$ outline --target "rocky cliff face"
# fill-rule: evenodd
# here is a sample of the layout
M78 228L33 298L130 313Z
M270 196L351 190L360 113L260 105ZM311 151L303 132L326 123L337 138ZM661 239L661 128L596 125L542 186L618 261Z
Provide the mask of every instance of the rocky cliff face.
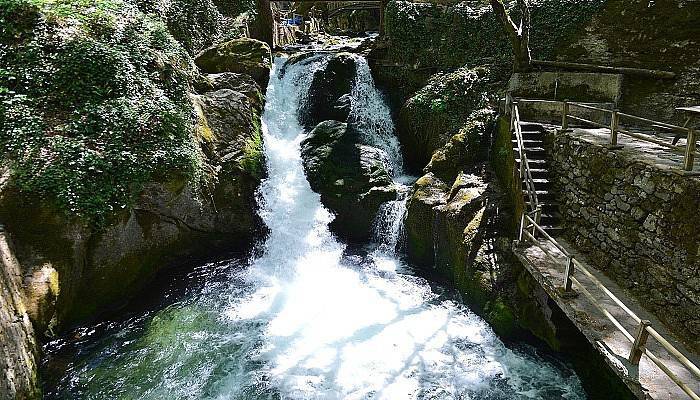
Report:
M256 212L255 192L265 173L260 118L265 100L261 84L266 84L271 62L270 50L264 43L243 38L208 49L218 55L197 68L191 55L221 37L208 31L194 32L174 29L203 7L213 15L220 12L214 3L200 2L189 10L183 2L173 2L162 14L144 15L141 2L127 2L116 8L105 0L90 7L74 2L59 8L55 3L18 0L0 5L0 59L0 142L4 171L0 184L0 222L13 241L13 262L4 266L3 290L1 309L3 329L0 348L13 354L2 370L10 383L0 388L0 396L36 397L36 334L43 338L125 302L147 283L159 269L184 261L190 256L243 248L265 231Z
M700 13L700 6L698 2L683 0L658 0L653 2L640 0L608 0L598 12L571 36L571 40L558 46L553 57L559 60L625 67L652 69L675 72L678 78L670 80L661 80L636 76L625 76L624 91L620 107L625 111L633 114L666 121L684 122L684 115L675 112L675 107L698 104L700 100L700 39L700 27L697 23L697 17Z
M39 397L39 392L37 387L38 379L36 372L38 361L38 347L34 334L33 328L27 312L27 303L22 280L22 270L14 254L13 246L6 232L0 226L0 331L1 335L0 340L0 399L5 400L27 399Z
M437 74L431 78L427 84L415 93L404 103L399 112L397 129L404 153L407 167L414 171L423 169L432 158L434 152L441 148L452 138L461 143L443 149L443 152L457 152L472 153L472 159L483 156L483 149L478 148L478 139L487 135L488 125L493 122L495 105L497 101L498 82L487 67L473 69L461 68L451 73ZM447 156L443 154L435 160L435 169L445 169L438 163L445 162L465 162L463 158ZM467 134L460 137L453 137L462 128ZM468 149L461 150L462 146Z

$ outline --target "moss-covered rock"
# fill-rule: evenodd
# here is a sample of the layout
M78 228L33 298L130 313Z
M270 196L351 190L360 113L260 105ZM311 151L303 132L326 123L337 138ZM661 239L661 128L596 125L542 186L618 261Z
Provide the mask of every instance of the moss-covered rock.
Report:
M374 219L381 204L396 199L397 193L391 177L391 168L386 153L374 147L361 144L358 133L348 124L335 121L325 121L316 126L302 143L302 154L306 174L313 190L320 194L323 204L336 214L336 218L330 225L332 230L342 236L355 241L366 241L371 236Z
M412 263L422 267L433 267L435 259L434 240L434 224L435 216L433 211L434 207L445 204L449 185L432 174L428 173L416 181L407 205L407 213L405 223L407 256Z
M261 87L266 88L268 83L272 63L270 47L265 43L254 39L244 38L229 41L215 45L204 50L196 56L195 61L196 65L204 72L209 73L220 73L229 72L246 74L251 76L259 83Z
M247 75L228 73L202 77L170 22L176 12L197 13L196 9L182 10L188 3L177 0L164 5L128 0L71 1L9 0L0 3L0 143L4 165L0 182L0 220L15 239L16 254L26 279L29 314L38 333L46 335L89 318L110 307L121 304L148 282L158 269L182 261L184 256L246 247L263 228L256 211L255 193L264 173L261 126L263 95L259 86ZM216 14L215 5L203 0L197 4ZM201 31L204 41L216 40L210 31ZM191 93L195 85L201 94Z
M399 137L403 148L407 166L413 170L421 170L431 159L433 153L447 143L462 128L474 146L488 129L486 125L491 124L494 119L494 110L498 91L495 80L487 68L466 69L462 68L454 72L437 75L430 79L429 83L417 92L404 104L399 113L398 122ZM476 147L473 154L478 154Z

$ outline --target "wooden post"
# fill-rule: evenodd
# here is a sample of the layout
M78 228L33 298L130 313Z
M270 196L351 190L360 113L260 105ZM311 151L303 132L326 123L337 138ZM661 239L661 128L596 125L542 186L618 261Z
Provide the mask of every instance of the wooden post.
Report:
M618 140L619 118L619 110L615 109L612 113L610 129L611 131L610 141L610 145L613 147L618 146Z
M562 104L563 105L562 116L562 131L565 131L569 130L568 125L569 103L568 100L564 100Z
M644 350L649 334L647 330L648 327L651 326L651 322L647 320L641 320L638 328L636 338L633 344L630 354L629 358L629 362L634 365L639 365L640 360Z
M542 209L540 205L538 205L536 209L535 214L534 222L532 228L532 234L533 238L536 238L537 232L538 232L537 227L541 218Z
M526 211L524 210L523 209L521 216L521 220L518 238L519 243L520 242L522 242L523 238L523 234L525 226L524 227L525 221L525 215Z
M687 142L686 147L686 152L684 162L684 169L687 171L692 171L694 167L696 144L696 134L694 129L690 128L688 132Z
M574 258L571 256L569 256L565 270L564 279L564 291L568 293L569 292L571 292L573 282L571 278L574 272Z

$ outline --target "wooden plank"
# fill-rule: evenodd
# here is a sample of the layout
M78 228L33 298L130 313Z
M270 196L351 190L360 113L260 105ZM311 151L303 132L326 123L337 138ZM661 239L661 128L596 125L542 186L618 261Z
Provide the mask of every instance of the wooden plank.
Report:
M639 76L660 79L676 79L676 74L672 72L666 71L643 69L639 68L617 67L604 66L598 65L568 62L533 60L532 65L536 66L572 70L594 72L609 73Z

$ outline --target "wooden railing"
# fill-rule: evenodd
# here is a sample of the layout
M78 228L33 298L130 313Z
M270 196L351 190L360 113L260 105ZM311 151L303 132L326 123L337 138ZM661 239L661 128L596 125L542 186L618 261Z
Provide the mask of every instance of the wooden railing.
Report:
M520 183L525 182L526 189L524 191L528 198L529 202L529 209L536 213L536 219L539 223L541 216L541 209L537 195L534 181L525 149L518 103L508 98L507 103L511 114L510 123L510 129L515 135L520 155L520 162L519 173Z
M693 171L695 158L700 156L697 150L697 130L691 127L684 127L657 121L624 113L616 109L612 110L587 104L577 102L530 99L516 99L521 103L539 103L560 105L562 120L561 124L562 130L569 130L569 121L574 121L595 127L608 129L610 133L610 146L618 146L618 135L625 135L645 142L652 143L667 149L672 152L684 156L683 167L684 171ZM627 120L649 125L653 127L676 133L678 137L686 137L686 145L676 145L665 140L647 134L631 131L632 128L623 129L622 120ZM610 115L610 124L602 123L574 115L575 109L582 109Z
M700 400L700 396L686 383L670 370L659 357L646 348L646 344L650 336L656 340L691 373L700 379L700 369L687 358L657 331L651 325L651 321L643 320L638 316L614 294L582 264L543 229L536 220L540 210L535 211L523 213L520 226L519 237L520 243L525 239L542 249L546 254L547 251L537 237L538 233L558 249L567 259L565 267L562 288L565 293L571 293L575 286L600 312L604 314L632 345L628 359L631 364L638 365L643 354L645 355L693 400ZM612 313L605 308L576 277L578 273L585 275L590 280L610 299L637 323L638 327L634 336L629 332Z

